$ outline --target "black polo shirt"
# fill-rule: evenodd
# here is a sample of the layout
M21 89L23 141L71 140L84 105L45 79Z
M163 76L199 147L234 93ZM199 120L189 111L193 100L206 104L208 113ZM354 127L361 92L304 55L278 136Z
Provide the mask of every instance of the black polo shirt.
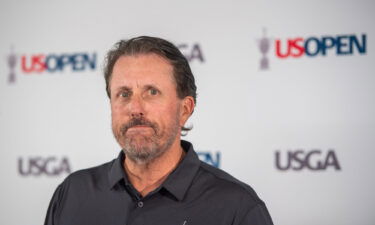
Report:
M246 225L269 225L273 223L264 203L257 195L251 187L237 180L223 171L200 161L191 144L185 141L181 141L181 145L187 153L179 165L168 177L161 186L143 197L139 194L128 180L123 167L124 155L122 150L118 158L110 162L96 167L78 171L71 174L58 186L50 203L44 225L231 225Z

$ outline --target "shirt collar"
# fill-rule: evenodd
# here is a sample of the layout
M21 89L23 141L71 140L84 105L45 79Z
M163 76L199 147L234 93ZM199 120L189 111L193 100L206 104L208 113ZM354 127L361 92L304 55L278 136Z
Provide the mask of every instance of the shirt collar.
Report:
M181 140L181 145L186 154L182 161L181 161L177 167L168 177L161 186L181 201L184 197L200 166L200 161L191 143L183 140ZM111 190L119 181L124 180L125 184L130 184L127 177L122 164L125 158L125 155L123 151L121 151L110 168L108 176L109 178L109 183Z
M122 180L126 181L125 182L125 184L129 183L125 172L122 164L123 164L125 157L125 155L123 151L121 151L118 156L114 161L114 162L110 168L108 176L109 180L109 184L111 189L119 182Z
M166 180L162 185L162 186L172 194L180 201L183 199L195 176L200 166L200 161L191 143L183 140L181 140L181 145L186 153L185 157L183 159L174 171L170 174Z

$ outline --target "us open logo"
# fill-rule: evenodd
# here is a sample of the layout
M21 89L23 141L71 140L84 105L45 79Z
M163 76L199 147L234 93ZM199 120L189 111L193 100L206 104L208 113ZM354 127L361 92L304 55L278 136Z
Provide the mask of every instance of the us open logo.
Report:
M278 59L284 60L304 57L313 58L317 57L344 56L365 55L367 52L367 33L355 34L325 34L321 35L304 37L300 36L284 38L271 38L268 36L265 28L263 28L263 35L257 42L259 50L262 56L259 65L260 70L266 70L270 68L270 64L268 54L269 53Z
M97 69L97 52L88 52L66 53L50 53L46 54L42 53L20 54L16 54L13 45L9 54L7 57L7 62L9 70L8 77L8 83L11 84L15 83L17 79L17 72L27 76L32 76L46 74L50 74L70 72L77 73L75 72L94 71Z

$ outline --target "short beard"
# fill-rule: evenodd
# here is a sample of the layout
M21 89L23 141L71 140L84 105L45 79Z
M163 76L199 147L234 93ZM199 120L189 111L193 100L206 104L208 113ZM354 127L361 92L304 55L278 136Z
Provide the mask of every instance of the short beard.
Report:
M122 125L118 131L112 128L114 135L117 141L123 149L125 154L128 158L136 163L141 164L146 164L151 162L165 153L171 146L175 140L176 136L179 131L179 127L177 117L172 127L167 128L164 132L160 131L158 125L151 122L147 120L143 117L131 119L128 123ZM126 134L127 130L132 127L138 125L143 125L150 126L154 130L154 134L150 136L139 135L131 137L127 137ZM167 137L165 143L161 143L163 137Z
M167 150L165 149L160 149L158 140L158 136L156 132L155 130L155 132L151 137L140 135L136 137L129 138L124 136L123 140L124 142L123 150L127 157L133 161L139 164L145 164L150 162L161 155Z

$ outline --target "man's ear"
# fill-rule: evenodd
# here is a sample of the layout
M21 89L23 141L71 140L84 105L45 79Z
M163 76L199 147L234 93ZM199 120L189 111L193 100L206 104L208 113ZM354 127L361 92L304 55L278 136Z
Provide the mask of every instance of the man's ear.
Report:
M186 96L182 101L180 112L180 126L182 127L191 115L193 113L195 106L194 98L191 96Z

